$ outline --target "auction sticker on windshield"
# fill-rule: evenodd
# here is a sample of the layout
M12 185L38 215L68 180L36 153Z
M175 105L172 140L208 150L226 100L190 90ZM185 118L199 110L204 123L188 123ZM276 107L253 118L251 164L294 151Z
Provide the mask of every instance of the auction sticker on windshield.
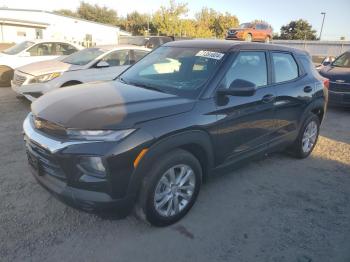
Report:
M224 56L224 54L219 52L215 52L211 51L202 50L200 51L195 55L198 56L208 58L219 60Z

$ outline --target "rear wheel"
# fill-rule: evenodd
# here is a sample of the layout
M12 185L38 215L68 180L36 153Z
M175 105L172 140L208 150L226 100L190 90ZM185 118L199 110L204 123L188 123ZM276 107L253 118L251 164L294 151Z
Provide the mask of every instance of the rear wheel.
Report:
M319 117L311 113L305 121L299 133L299 135L294 145L293 144L293 149L294 155L298 158L305 158L309 156L312 152L318 140L320 123Z
M0 87L10 87L11 83L12 78L13 80L14 71L13 69L7 66L0 66Z
M246 35L245 40L247 42L252 42L253 38L252 40L252 36L250 33Z
M156 226L164 226L172 224L181 219L192 207L198 195L201 183L202 171L199 161L190 153L181 149L177 149L160 158L152 167L145 178L143 182L138 202L136 208L137 215L143 219Z

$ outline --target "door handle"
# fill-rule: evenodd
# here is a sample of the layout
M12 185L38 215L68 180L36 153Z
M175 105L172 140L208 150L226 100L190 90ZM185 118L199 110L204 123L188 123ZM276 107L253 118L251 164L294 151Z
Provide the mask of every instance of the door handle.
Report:
M275 98L275 96L271 94L269 94L265 95L262 99L262 100L264 103L268 103L272 102Z
M306 93L310 93L312 91L312 87L311 86L308 86L304 87L304 92Z

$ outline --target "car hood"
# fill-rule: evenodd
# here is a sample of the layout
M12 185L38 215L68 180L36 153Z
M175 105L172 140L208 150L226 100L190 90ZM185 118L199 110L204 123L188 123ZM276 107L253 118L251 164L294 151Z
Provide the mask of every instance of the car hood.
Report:
M37 76L47 74L55 72L62 72L80 70L84 68L83 66L77 65L73 65L66 63L63 62L58 59L53 59L55 60L51 60L32 63L18 68L16 69L22 72L35 76Z
M346 68L330 66L326 66L320 70L320 74L325 77L329 79L330 81L334 82L338 81L342 81L346 83L350 83L350 68Z
M79 85L53 91L46 94L32 103L32 111L34 115L43 119L57 124L66 128L73 128L89 130L106 129L117 129L130 128L141 122L181 113L191 110L194 105L194 100L180 97L173 95L124 84L118 81L103 81Z

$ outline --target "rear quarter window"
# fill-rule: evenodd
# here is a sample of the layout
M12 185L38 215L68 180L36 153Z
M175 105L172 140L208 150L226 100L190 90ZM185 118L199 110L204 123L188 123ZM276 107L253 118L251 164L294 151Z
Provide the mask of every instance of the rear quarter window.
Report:
M306 74L311 74L316 77L320 75L319 74L315 68L315 67L310 57L309 57L305 55L301 55L303 56L298 56L298 60L299 60Z
M279 83L289 81L295 79L299 77L299 69L297 64L294 58L290 53L274 52L272 54L272 60L274 68L274 78L276 83Z

